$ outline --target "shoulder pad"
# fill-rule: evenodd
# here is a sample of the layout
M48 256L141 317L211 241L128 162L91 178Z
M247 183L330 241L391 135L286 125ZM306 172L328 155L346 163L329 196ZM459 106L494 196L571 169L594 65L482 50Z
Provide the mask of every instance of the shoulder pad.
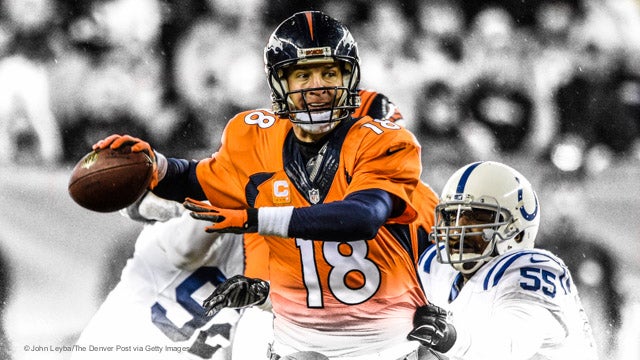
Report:
M568 269L561 259L547 251L539 249L530 249L528 250L522 250L510 253L498 259L498 261L491 265L483 280L483 289L486 290L497 285L502 280L507 278L507 275L514 274L516 279L520 282L522 278L538 277L543 281L549 281L554 280L565 293L569 293L571 285L570 274Z

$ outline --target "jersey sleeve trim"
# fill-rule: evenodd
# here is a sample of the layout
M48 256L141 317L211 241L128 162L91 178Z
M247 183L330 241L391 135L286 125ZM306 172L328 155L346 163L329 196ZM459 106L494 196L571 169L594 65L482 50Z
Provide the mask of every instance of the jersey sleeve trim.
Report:
M429 274L431 271L431 265L437 254L436 246L432 245L420 256L419 263L422 264L422 269L424 272ZM443 246L442 245L441 249L445 247ZM426 259L424 261L424 263L422 259Z

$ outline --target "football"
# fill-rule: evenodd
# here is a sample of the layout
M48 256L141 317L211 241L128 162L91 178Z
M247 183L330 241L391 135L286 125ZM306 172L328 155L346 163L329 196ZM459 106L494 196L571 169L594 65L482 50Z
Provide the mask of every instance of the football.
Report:
M134 203L138 198L144 194L150 182L153 172L153 164L151 159L145 152L131 152L130 147L125 146L116 150L108 149L93 151L87 154L77 163L72 171L68 186L68 191L72 199L81 206L87 209L98 212L113 212L124 208Z

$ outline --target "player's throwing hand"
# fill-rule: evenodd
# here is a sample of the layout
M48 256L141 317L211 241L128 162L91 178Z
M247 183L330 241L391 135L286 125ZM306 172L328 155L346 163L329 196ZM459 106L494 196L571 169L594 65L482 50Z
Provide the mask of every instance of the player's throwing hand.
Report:
M160 179L159 178L156 154L148 142L129 135L123 135L113 134L99 141L92 146L92 150L102 150L108 148L114 149L115 150L125 146L131 146L131 152L144 152L149 156L153 164L153 173L148 188L152 190L156 187Z

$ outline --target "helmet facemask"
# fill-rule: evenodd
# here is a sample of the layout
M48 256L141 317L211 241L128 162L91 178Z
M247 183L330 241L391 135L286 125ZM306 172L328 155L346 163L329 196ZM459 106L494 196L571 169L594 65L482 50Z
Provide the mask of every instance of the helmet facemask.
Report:
M315 127L320 124L333 124L326 129L332 128L340 121L350 116L360 104L360 99L356 88L359 81L359 64L353 59L323 56L315 58L305 58L304 60L290 61L275 65L267 70L269 83L272 90L272 100L274 113L280 116L286 116L294 123L304 127L311 124ZM298 64L314 64L333 63L337 61L340 65L342 76L342 86L333 86L290 90L287 81L287 71L292 66ZM333 99L328 107L320 109L310 109L306 99L308 93L314 91L327 91L333 95ZM291 96L297 94L301 95L304 105L302 109L297 109ZM313 130L310 126L308 130Z

